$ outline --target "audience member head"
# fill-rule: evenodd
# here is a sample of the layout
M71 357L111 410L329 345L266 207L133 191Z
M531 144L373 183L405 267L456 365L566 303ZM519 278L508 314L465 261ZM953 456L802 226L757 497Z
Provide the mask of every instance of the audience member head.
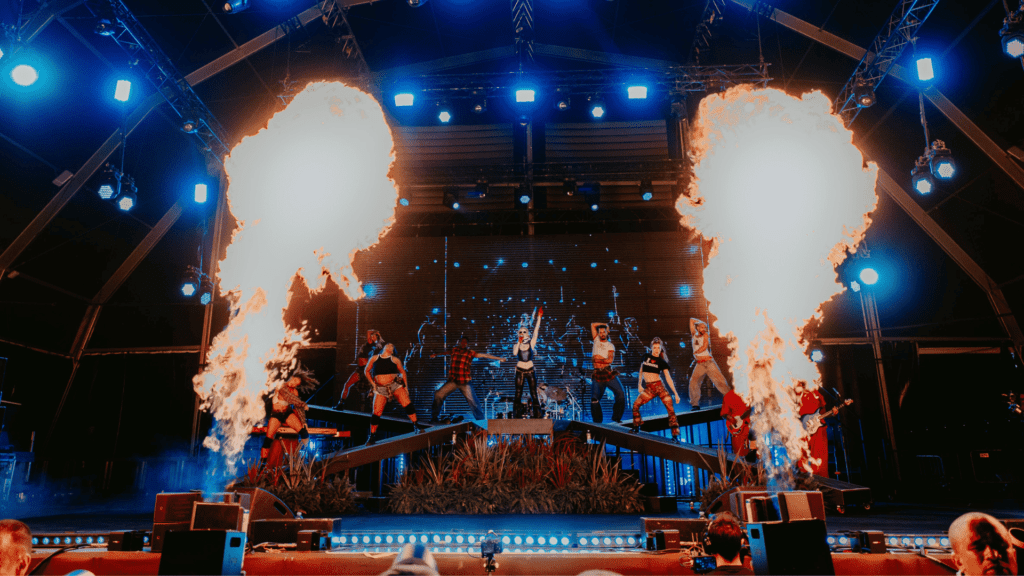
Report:
M437 565L433 556L424 544L410 544L405 545L390 568L380 576L395 575L415 575L438 576Z
M19 521L11 519L0 520L0 575L5 576L9 575L20 576L27 574L31 563L32 539L31 532L27 525Z
M953 559L958 570L968 576L987 574L1017 574L1017 558L1016 551L1011 543L1013 539L1004 525L992 516L978 512L970 512L959 517L952 523L949 529L950 542L953 548Z
M707 527L707 542L705 546L705 552L715 556L718 565L740 563L740 553L745 533L736 516L727 511L717 514Z

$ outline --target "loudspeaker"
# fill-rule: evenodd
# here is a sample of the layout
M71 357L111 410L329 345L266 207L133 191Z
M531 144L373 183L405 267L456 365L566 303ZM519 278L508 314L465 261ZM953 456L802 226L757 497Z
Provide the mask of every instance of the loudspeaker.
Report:
M145 531L139 530L133 531L116 531L109 534L107 540L107 547L108 551L141 551L144 546Z
M645 534L652 533L658 530L664 530L668 529L678 531L681 542L694 542L701 541L709 523L708 519L678 518L647 518L642 518L641 532Z
M190 527L191 530L242 530L243 526L244 510L240 504L196 502L193 505L193 514Z
M161 552L165 542L166 534L171 531L189 531L191 522L187 520L186 522L154 523L152 533L150 544L151 552Z
M657 530L654 534L655 542L656 544L655 549L660 550L676 550L680 549L680 536L678 530Z
M194 502L202 502L203 497L200 491L182 493L157 493L154 511L154 523L191 522Z
M771 497L763 496L754 496L746 500L745 516L746 522L764 522L781 521L778 511L778 505Z
M647 496L645 499L645 513L661 514L678 512L678 505L675 496Z
M203 530L201 531L171 531L167 533L159 564L158 575L208 575L212 574L240 576L246 541L244 532L221 530Z
M772 523L747 523L747 532L752 554L754 572L759 575L780 574L808 575L821 574L835 575L835 571L830 550L826 540L827 535L824 520L799 520L795 521Z
M312 552L330 549L330 533L325 531L317 530L300 530L297 536L296 551L301 552Z
M778 511L779 519L785 522L797 520L808 520L812 519L825 520L825 512L823 496L820 491L787 491L778 493L772 497L773 505Z
M770 497L769 491L761 490L737 490L731 494L729 501L729 510L742 522L747 522L751 521L747 512L747 500L756 497Z
M880 531L861 531L857 533L857 538L853 540L853 551L858 552L877 554L885 554L887 550L884 533Z
M322 519L291 519L261 520L249 523L249 541L254 545L265 542L280 543L297 543L300 531L323 531L335 535L340 534L342 520L338 518L334 519L320 518Z
M250 523L257 520L274 519L290 519L295 517L293 513L283 501L273 494L263 489L252 487L233 488L236 493L247 494L250 496L249 513L249 519Z

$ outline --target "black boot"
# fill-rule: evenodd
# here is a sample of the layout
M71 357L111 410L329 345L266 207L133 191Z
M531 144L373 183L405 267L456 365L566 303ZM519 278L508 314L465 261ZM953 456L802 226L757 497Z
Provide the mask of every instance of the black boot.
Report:
M368 437L364 445L366 446L370 446L375 444L377 440L376 434L375 432L371 432Z

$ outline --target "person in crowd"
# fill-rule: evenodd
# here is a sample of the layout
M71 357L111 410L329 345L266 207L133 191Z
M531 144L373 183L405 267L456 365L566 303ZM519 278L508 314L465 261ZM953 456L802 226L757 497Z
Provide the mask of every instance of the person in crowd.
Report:
M745 566L741 553L746 535L736 516L727 511L717 514L708 526L704 552L715 557L717 567L709 574L754 575L753 571Z
M955 519L950 526L948 534L953 551L953 560L959 574L966 576L985 575L1018 575L1018 565L1016 549L1013 544L1014 539L1002 523L990 515L978 512L969 512Z
M32 541L31 531L27 525L17 520L11 519L0 520L0 576L23 576L29 573L31 563Z

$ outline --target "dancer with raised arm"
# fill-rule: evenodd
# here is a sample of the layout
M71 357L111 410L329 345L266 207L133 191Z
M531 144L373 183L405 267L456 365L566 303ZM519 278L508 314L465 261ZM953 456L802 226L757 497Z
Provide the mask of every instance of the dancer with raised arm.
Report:
M623 416L625 405L625 397L623 388L617 377L619 373L611 368L615 355L615 346L609 341L607 324L600 322L591 323L591 333L593 340L592 356L594 368L592 375L592 388L591 411L592 418L595 423L603 423L603 413L599 402L607 389L611 389L614 395L612 418L613 422L620 422Z
M666 409L673 442L679 442L680 432L674 409L673 399L665 389L666 382L674 398L675 403L679 403L680 399L673 382L670 372L671 367L667 361L667 353L660 338L656 337L652 340L650 353L645 354L640 367L638 383L638 396L632 408L633 422L632 432L638 433L642 424L642 418L640 414L640 408L656 396L660 398Z
M447 381L442 387L435 392L431 416L431 423L437 423L442 403L447 396L457 388L464 394L475 419L482 420L486 417L480 406L474 390L471 385L471 363L474 358L483 358L500 361L504 361L505 359L485 353L473 351L469 347L468 337L462 335L459 340L459 345L453 348L449 354L443 354L439 356L452 356ZM438 356L438 354L431 354L431 358Z
M518 332L518 338L513 347L512 355L517 361L515 376L515 390L513 404L513 417L519 419L522 415L521 399L525 380L528 384L533 408L533 418L541 418L540 405L537 390L537 384L533 360L535 356L536 346L543 312L543 308L538 310L535 328L531 339L527 326L521 326Z
M369 437L366 442L367 446L376 444L376 433L387 402L393 399L397 400L404 408L409 418L413 422L417 432L424 427L417 420L416 408L411 404L407 386L408 377L400 359L394 356L394 347L393 343L386 343L381 353L370 358L364 372L368 379L372 381L374 386L374 398Z
M705 376L711 379L716 388L724 395L731 389L729 385L711 353L709 327L704 321L691 317L690 322L694 360L691 366L692 371L689 383L689 397L692 410L699 410L701 395L701 385Z
M299 433L300 440L307 440L309 436L306 426L306 412L308 406L297 394L302 393L308 393L315 389L320 383L313 378L311 371L300 368L294 371L291 377L278 386L271 398L272 410L268 420L267 431L263 441L260 457L260 467L265 464L277 432L282 425L286 425Z

